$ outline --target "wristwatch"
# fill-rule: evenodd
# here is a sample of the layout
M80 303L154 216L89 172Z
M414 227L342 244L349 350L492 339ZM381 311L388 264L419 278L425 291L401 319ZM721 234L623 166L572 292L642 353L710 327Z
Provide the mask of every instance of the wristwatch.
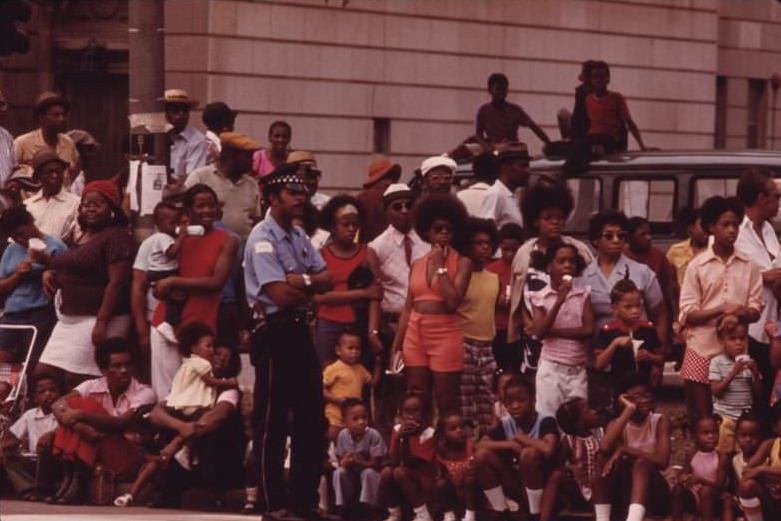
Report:
M436 275L445 275L448 273L448 269L445 267L441 267L436 269Z
M312 281L310 275L306 273L304 273L303 275L302 273L302 278L306 287L308 288L312 286Z

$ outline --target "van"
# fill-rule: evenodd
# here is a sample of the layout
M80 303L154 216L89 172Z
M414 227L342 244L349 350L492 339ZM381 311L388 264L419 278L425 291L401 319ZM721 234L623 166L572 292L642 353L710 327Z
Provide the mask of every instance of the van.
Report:
M675 219L684 208L697 208L711 195L734 196L740 174L750 168L770 169L777 178L781 178L781 152L761 150L741 150L687 151L683 150L659 152L620 152L591 163L588 172L566 181L575 198L575 208L565 228L565 233L582 239L586 238L589 218L593 213L609 208L621 210L628 216L643 216L650 222L654 245L664 250L679 239L680 231ZM531 183L541 176L561 177L564 160L555 158L536 158L530 163ZM471 166L463 165L456 174L457 182L471 177ZM777 230L781 230L781 215L776 221Z

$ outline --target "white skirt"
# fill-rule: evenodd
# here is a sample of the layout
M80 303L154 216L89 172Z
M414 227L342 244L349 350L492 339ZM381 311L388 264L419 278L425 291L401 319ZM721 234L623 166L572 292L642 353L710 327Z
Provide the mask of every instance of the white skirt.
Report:
M58 321L38 362L62 369L70 373L99 376L102 374L95 361L95 348L92 343L91 336L96 320L96 316L84 316L66 315L58 313ZM107 338L118 337L126 338L131 324L131 316L128 314L113 317L109 322L107 328Z

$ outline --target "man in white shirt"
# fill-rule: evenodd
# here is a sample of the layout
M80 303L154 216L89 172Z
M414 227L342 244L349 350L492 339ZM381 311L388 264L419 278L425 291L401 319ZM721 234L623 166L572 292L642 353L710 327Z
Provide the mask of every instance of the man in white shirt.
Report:
M492 220L498 229L509 222L524 226L519 204L514 195L516 189L527 185L529 178L529 166L530 158L527 147L524 143L516 142L499 145L494 153L498 171L498 180L487 190L477 217Z
M757 403L767 404L774 381L774 374L769 358L769 339L764 329L767 322L777 322L779 317L776 293L781 287L781 247L771 223L778 213L781 193L770 171L750 170L741 175L737 188L737 195L745 209L745 216L739 228L735 249L755 262L762 272L763 284L762 297L765 304L758 321L748 325L749 337L749 354L757 363L763 375L763 394Z
M496 179L496 169L493 156L489 154L485 154L475 158L473 162L474 183L467 188L460 191L456 194L466 208L470 216L476 216L479 212L486 194Z
M34 218L36 227L44 234L54 236L67 243L71 240L77 225L76 219L80 201L79 197L69 192L63 187L64 173L68 164L58 156L56 152L48 150L40 150L33 159L33 179L41 184L41 190L24 201L26 208Z
M369 247L374 251L378 259L381 284L383 288L383 296L381 302L382 317L381 338L386 349L383 358L384 367L389 367L391 363L389 349L398 326L399 318L403 310L407 297L411 265L416 260L424 256L432 248L419 237L412 227L411 209L414 202L414 195L406 184L396 183L389 186L383 194L383 204L389 225L382 233L369 243ZM384 378L375 395L377 409L375 427L387 435L393 427L396 408L403 390L403 378Z
M203 133L189 125L190 110L198 105L197 101L190 98L187 92L181 89L169 89L164 92L166 121L173 127L169 132L170 144L170 164L173 178L176 182L183 180L187 174L206 164L208 156L206 139Z
M369 247L376 253L379 263L383 293L381 308L384 315L391 321L397 321L406 301L411 264L430 250L430 245L421 239L412 228L411 209L413 202L413 195L407 184L397 183L389 186L383 194L383 203L389 225L379 236L369 243Z

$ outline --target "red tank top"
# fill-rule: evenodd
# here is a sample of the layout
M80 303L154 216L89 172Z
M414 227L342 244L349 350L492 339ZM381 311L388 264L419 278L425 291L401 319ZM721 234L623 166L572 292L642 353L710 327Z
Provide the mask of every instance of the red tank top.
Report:
M220 255L224 243L230 236L226 231L214 229L203 236L189 236L184 240L180 254L179 268L180 276L188 278L194 278L205 277L213 275L215 267ZM199 321L207 323L216 333L217 319L221 293L221 288L209 293L203 292L193 293L189 295L183 308L180 326L192 322ZM153 324L158 325L165 320L166 312L166 301L160 301L153 318Z
M321 253L326 264L328 271L331 273L334 291L344 291L348 290L348 280L352 272L360 265L366 261L367 249L366 245L362 244L355 254L351 257L347 258L342 258L335 255L332 251L330 245L321 249ZM319 318L343 324L350 324L354 323L356 319L354 310L352 305L348 304L340 305L325 305L319 306L317 314Z

